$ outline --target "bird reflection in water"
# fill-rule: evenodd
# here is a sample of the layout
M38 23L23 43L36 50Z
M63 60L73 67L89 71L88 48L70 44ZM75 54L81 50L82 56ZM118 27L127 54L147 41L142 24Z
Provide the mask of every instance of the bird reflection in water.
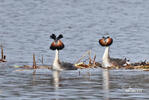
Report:
M104 100L109 100L109 70L105 69L102 70L103 84L103 88L104 96Z
M54 70L52 73L53 82L55 89L58 89L59 87L59 77L60 71L58 71Z
M52 82L54 86L55 90L54 95L55 93L55 100L59 100L60 98L59 93L60 95L59 90L59 80L60 82L59 77L60 71L54 70L53 69L52 76Z

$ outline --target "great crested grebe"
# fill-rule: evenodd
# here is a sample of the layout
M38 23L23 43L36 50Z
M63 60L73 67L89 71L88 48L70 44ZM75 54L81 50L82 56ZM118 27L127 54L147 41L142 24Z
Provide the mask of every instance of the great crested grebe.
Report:
M126 60L126 59L112 58L110 58L109 52L110 46L113 42L113 39L108 36L109 37L103 37L103 38L99 40L99 44L104 47L106 47L105 50L105 51L102 58L102 66L106 68L108 67L117 66L125 66L123 65L127 63Z
M50 48L51 50L55 50L55 56L52 67L53 70L64 70L62 69L69 70L76 70L77 69L73 64L64 62L60 62L59 57L59 50L62 50L64 48L64 44L63 43L60 39L64 37L63 36L61 33L57 38L55 34L53 34L49 37L54 40L51 44Z

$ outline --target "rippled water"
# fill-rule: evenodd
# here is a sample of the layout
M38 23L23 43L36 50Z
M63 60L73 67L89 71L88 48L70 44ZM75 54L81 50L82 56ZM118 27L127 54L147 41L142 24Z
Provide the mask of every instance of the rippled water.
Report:
M32 53L36 54L38 64L41 64L40 60L43 55L44 59L44 63L49 65L52 63L54 55L54 51L49 50L49 45L53 41L49 39L50 34L54 33L58 34L62 33L64 37L63 41L66 47L60 53L60 57L62 61L72 62L72 63L76 62L81 55L88 50L92 49L92 56L96 53L97 57L96 61L101 62L101 58L104 51L104 48L99 45L98 40L104 35L109 35L115 40L111 48L111 56L121 58L127 57L131 62L142 61L149 58L149 44L148 46L149 38L149 16L148 12L149 6L149 0L68 0L0 0L0 42L4 45L5 54L7 54L7 63L0 64L0 98L3 100L16 100L20 99L22 100L31 99L42 100L51 99L55 100L72 99L84 99L117 100L121 99L132 100L148 99L148 89L149 73L135 70L114 70L108 71L100 69L93 69L81 70L79 75L79 70L75 71L64 71L60 73L47 70L37 70L36 74L34 75L32 70L20 71L15 71L16 69L11 66L28 64L32 65Z

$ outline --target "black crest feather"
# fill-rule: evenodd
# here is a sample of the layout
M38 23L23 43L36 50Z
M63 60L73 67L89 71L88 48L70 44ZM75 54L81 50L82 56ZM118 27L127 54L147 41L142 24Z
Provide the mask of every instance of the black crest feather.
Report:
M55 40L56 40L56 36L57 35L54 34L50 35L50 38L54 39Z
M58 41L60 39L64 37L63 36L61 33L57 38Z

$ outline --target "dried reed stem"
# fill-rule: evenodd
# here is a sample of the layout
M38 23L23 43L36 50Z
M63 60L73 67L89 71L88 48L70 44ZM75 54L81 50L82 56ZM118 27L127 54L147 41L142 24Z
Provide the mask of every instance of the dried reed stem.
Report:
M92 51L91 50L87 50L89 51L86 51L76 63L76 64L80 62L87 54L90 54L88 53Z
M37 69L35 57L35 54L33 52L33 69Z

